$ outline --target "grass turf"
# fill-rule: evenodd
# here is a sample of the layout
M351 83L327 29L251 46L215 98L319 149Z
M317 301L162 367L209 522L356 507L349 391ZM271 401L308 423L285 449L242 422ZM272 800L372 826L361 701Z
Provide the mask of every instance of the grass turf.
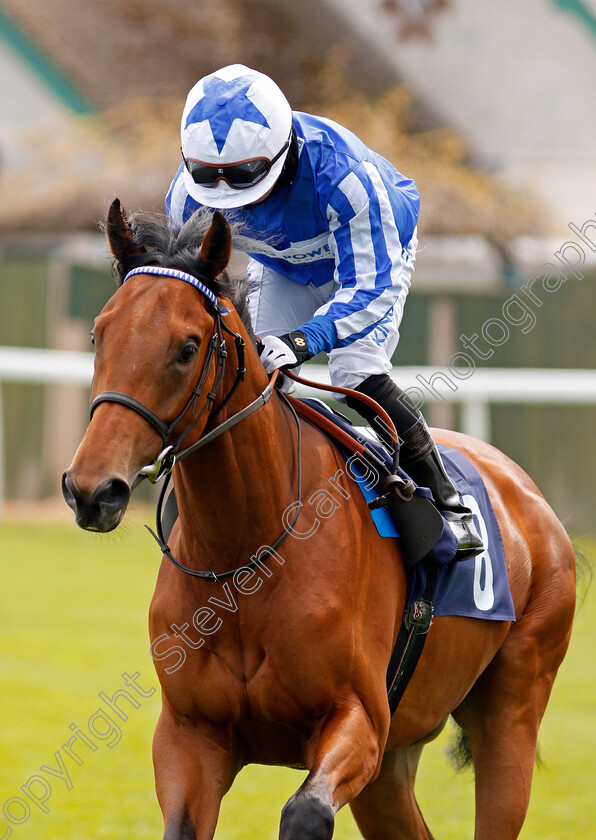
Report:
M156 840L162 836L162 820L154 793L151 759L151 738L160 703L157 683L148 649L146 614L159 562L157 550L136 516L110 536L83 534L72 524L6 524L0 527L2 555L0 670L0 739L3 747L0 768L0 839L79 840L93 838ZM536 771L529 813L521 839L591 838L596 814L591 782L596 775L596 678L591 647L596 634L593 590L578 613L570 650L556 682L539 737L544 766ZM239 776L223 804L216 837L225 840L275 840L281 807L303 780L305 773L277 768L248 767ZM425 750L418 777L417 792L421 808L437 840L459 840L473 835L473 773L454 774L443 753L448 731ZM115 717L120 733L97 711L110 711L99 692L111 697L118 689L126 689L139 706L121 700L120 707L127 720ZM334 837L352 840L360 837L347 807L339 813ZM73 735L72 725L84 733L91 746L78 739L75 750L81 764L66 755L63 747ZM122 674L134 675L144 695L125 685ZM39 771L42 765L61 773L61 777ZM46 802L36 806L26 792ZM46 778L45 786L33 777Z

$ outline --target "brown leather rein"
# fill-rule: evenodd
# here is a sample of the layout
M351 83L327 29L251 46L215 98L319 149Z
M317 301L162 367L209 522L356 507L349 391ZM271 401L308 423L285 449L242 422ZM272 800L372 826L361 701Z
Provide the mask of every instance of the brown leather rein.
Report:
M315 382L299 376L288 369L284 369L282 374L302 385L316 389L349 396L367 405L374 410L383 422L394 443L394 468L397 469L397 458L399 450L399 439L393 421L380 405L373 399L358 391L343 387ZM370 451L332 421L322 415L310 406L298 399L290 397L296 412L321 428L350 451L363 456L370 455Z

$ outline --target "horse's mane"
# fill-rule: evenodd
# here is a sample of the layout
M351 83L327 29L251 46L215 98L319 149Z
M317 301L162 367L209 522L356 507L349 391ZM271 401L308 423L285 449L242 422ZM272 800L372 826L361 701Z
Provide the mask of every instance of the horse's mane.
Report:
M137 212L127 218L135 242L144 248L145 252L129 261L123 262L113 260L112 272L117 284L121 285L126 274L133 268L154 265L175 268L193 275L201 274L201 280L205 282L204 275L200 268L199 250L204 237L211 223L213 211L204 207L198 210L180 227L172 226L165 215L155 212ZM205 284L217 295L215 296L228 296L252 339L253 335L247 301L251 283L246 275L232 277L227 271ZM232 235L238 241L242 238L237 235L236 227L231 223Z

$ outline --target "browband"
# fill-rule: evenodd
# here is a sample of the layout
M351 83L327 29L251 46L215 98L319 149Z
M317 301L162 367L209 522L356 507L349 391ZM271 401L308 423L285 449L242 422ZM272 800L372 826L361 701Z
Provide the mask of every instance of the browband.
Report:
M177 269L158 266L145 266L133 269L127 273L123 280L123 284L132 276L140 274L151 274L161 276L170 277L181 280L193 286L201 292L210 302L216 311L223 315L228 314L230 310L222 305L216 296L203 282L193 275Z

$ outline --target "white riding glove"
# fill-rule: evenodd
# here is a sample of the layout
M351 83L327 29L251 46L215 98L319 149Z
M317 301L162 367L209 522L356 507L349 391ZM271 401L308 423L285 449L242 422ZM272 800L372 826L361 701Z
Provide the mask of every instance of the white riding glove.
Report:
M297 367L312 356L308 349L306 339L302 331L298 330L281 336L265 336L259 346L260 357L267 373L272 374L276 369Z

